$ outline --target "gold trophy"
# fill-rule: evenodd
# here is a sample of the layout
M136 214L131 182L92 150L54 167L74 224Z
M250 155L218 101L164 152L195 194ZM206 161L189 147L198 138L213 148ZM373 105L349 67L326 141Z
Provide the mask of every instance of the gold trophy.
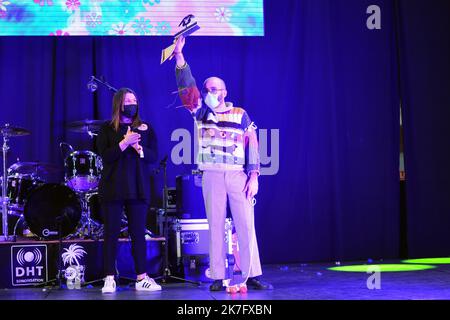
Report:
M162 50L161 59L161 64L163 63L171 57L175 48L175 43L179 36L184 35L182 36L186 37L190 35L196 31L200 29L200 28L197 23L193 21L191 24L191 20L196 17L194 15L190 14L182 19L182 20L178 26L183 28L183 29L174 35L174 43L170 46Z

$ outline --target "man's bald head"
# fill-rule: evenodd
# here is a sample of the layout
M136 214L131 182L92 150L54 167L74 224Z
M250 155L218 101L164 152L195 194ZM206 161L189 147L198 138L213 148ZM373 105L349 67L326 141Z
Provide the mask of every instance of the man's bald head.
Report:
M210 77L206 79L203 84L203 87L209 88L214 87L217 89L226 89L226 87L225 83L221 78L215 77Z

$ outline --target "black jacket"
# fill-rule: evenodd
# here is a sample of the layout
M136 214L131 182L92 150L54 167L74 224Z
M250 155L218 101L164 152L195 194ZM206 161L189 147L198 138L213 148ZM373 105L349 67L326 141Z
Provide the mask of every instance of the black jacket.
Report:
M98 191L99 195L101 201L107 201L133 199L141 199L149 203L150 197L150 163L157 161L157 142L155 134L152 128L147 122L143 124L147 126L147 130L140 130L143 128L132 128L133 131L139 133L141 137L140 145L143 147L144 157L142 158L131 145L122 152L118 144L123 138L126 133L128 125L121 124L117 133L108 120L101 128L96 141L97 150L102 159L103 165Z

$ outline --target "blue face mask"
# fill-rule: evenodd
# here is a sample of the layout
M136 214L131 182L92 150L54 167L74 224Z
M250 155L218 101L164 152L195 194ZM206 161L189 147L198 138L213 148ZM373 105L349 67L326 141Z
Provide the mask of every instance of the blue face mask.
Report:
M220 103L218 97L218 95L215 95L210 92L209 92L204 99L204 101L211 109L215 109Z
M121 112L122 115L128 118L133 118L136 116L138 107L136 106L138 105L135 104L131 105L124 105L124 110L122 111Z

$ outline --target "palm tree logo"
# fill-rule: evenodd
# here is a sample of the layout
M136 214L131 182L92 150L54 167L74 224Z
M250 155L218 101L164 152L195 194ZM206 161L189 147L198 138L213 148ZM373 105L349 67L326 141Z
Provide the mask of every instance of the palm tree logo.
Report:
M64 253L62 254L62 258L64 266L69 265L65 270L64 274L67 280L67 289L80 289L81 283L84 283L84 275L85 267L84 265L80 265L79 261L83 258L85 254L87 254L83 247L77 244L71 244L68 248L64 248Z
M87 252L80 245L76 244L71 244L68 248L64 248L64 252L65 251L62 255L62 257L64 265L69 264L67 265L72 265L77 264L75 265L80 266L79 261Z

